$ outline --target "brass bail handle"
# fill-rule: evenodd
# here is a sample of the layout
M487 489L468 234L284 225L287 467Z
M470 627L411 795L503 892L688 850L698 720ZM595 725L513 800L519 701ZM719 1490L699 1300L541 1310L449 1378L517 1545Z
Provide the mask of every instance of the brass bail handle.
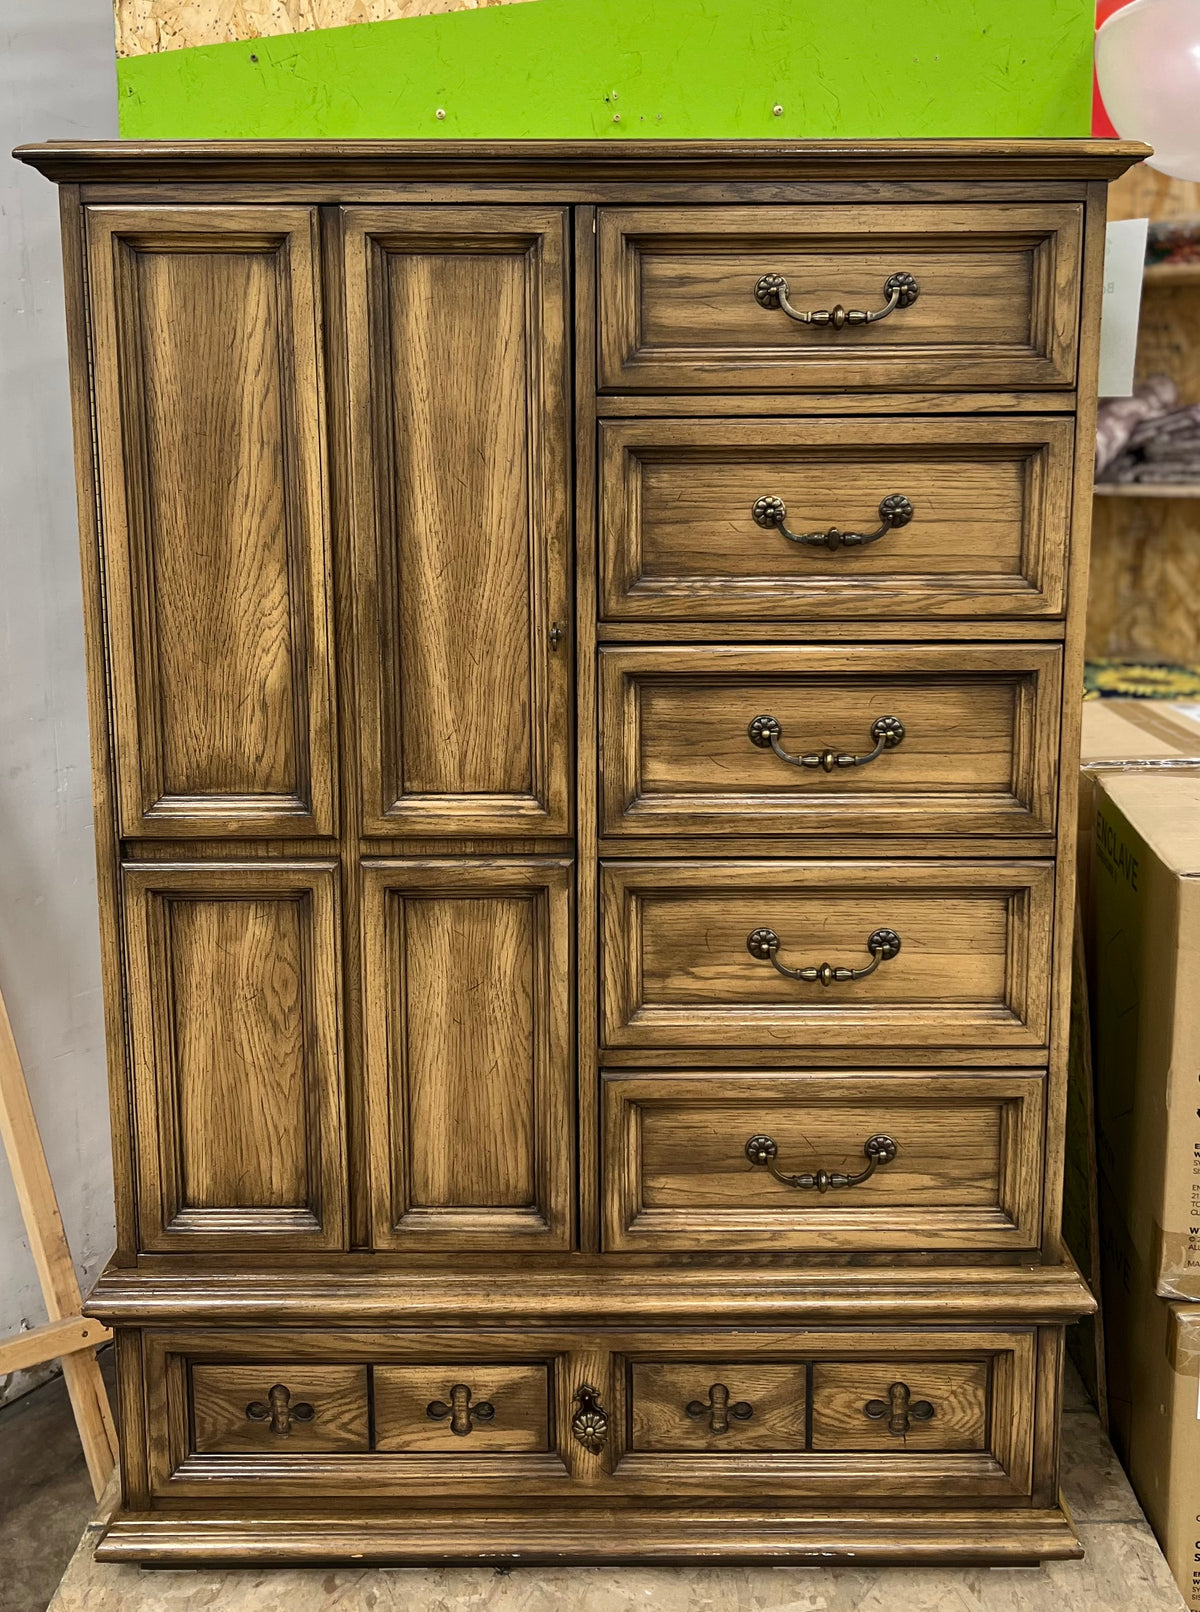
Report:
M754 288L755 299L763 308L783 311L788 318L800 324L839 330L847 326L863 326L882 320L896 310L910 307L920 296L919 284L911 273L901 271L889 275L883 284L883 294L887 300L884 307L871 311L847 309L838 302L832 309L804 312L794 307L790 300L790 287L786 277L778 273L767 273L760 277Z
M904 527L913 519L915 510L911 500L903 494L891 494L881 499L878 508L880 525L872 532L842 531L834 525L826 529L807 532L793 532L786 523L787 507L783 499L776 495L763 495L756 500L751 509L752 518L757 525L765 529L774 529L790 541L803 546L821 547L833 551L846 548L867 546L882 538L887 532Z
M777 955L781 942L776 932L765 926L752 931L747 939L747 949L756 960L769 961L779 973L789 978L809 983L820 983L824 986L860 980L872 974L882 962L889 961L899 954L902 945L900 936L890 928L879 928L868 936L866 944L872 959L869 965L855 969L832 965L827 963L794 969L781 963Z
M777 1165L778 1144L771 1136L755 1135L745 1143L745 1154L752 1165L766 1168L775 1179L785 1186L803 1190L815 1190L823 1195L827 1191L854 1187L868 1180L878 1168L890 1164L898 1154L898 1144L889 1135L877 1134L867 1139L863 1147L863 1154L867 1161L866 1167L858 1173L833 1172L822 1169L792 1174L783 1172Z
M749 724L747 731L750 741L760 749L771 748L780 759L794 766L811 769L820 768L828 774L836 770L867 765L877 759L885 749L894 749L904 740L906 731L901 719L891 715L878 717L871 726L870 735L874 742L874 749L865 753L836 752L832 746L825 745L818 751L795 755L782 746L782 723L773 715L763 714L755 717Z

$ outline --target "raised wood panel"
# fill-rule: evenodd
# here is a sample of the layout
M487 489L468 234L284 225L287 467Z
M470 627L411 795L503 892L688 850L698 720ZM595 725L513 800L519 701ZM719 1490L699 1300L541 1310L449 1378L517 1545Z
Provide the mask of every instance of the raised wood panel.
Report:
M376 1450L418 1453L442 1452L449 1455L474 1457L526 1451L547 1451L551 1446L551 1378L546 1364L517 1365L457 1361L438 1364L378 1367L373 1371ZM464 1412L455 1418L454 1389L467 1389Z
M990 1368L989 1361L886 1361L820 1362L813 1368L812 1437L813 1450L882 1451L977 1451L987 1447ZM897 1382L907 1388L909 1406L932 1406L932 1416L897 1416L903 1430L891 1431L891 1414L883 1415L880 1407L891 1406L889 1391ZM870 1405L876 1414L867 1414Z
M1061 690L1061 651L1050 646L923 648L904 646L601 649L599 658L602 717L600 746L601 832L613 836L810 833L991 835L1052 834L1055 818ZM772 715L781 726L778 742L790 754L869 755L875 744L871 726L881 716L902 721L904 738L867 765L802 768L751 742L748 727L759 715Z
M603 1076L605 1246L610 1250L807 1252L849 1249L920 1257L936 1250L1033 1249L1039 1241L1045 1081L1040 1073L965 1075L956 1072L797 1074L690 1071L669 1074L609 1071ZM785 1185L747 1159L746 1144L756 1135L770 1136L777 1146L776 1166L787 1175L822 1170L850 1175L866 1169L865 1143L878 1134L894 1139L895 1158L858 1185L823 1192Z
M260 207L88 209L95 410L120 829L125 836L326 835L334 833L332 658L315 209Z
M461 859L366 863L364 870L363 939L366 1057L372 1211L376 1247L436 1249L558 1249L569 1245L573 1145L570 956L570 863L559 859Z
M715 1456L734 1456L746 1451L775 1452L803 1450L806 1446L807 1385L805 1363L765 1364L758 1361L630 1362L628 1389L631 1413L630 1450L658 1452L706 1451Z
M351 373L351 448L364 832L374 835L556 835L569 829L569 645L571 460L567 379L566 211L558 208L394 208L345 210L346 291Z
M600 389L616 391L766 391L794 388L880 389L1071 386L1075 378L1083 208L1069 203L1023 206L813 206L601 209L599 215ZM796 324L780 310L761 307L753 294L760 275L786 275L793 304L803 310L846 308L877 311L887 300L883 283L897 271L915 275L919 299L876 323L836 328Z
M1055 616L1063 609L1072 437L1069 420L940 419L917 416L874 420L610 420L600 423L602 613L612 621L837 618L849 617L982 619ZM869 545L837 548L802 545L756 523L751 512L760 496L783 498L788 528L798 533L877 530L880 502L895 493L910 499L914 517Z
M222 1363L218 1365L195 1364L190 1370L193 1447L197 1453L279 1455L363 1452L370 1448L367 1368L356 1366L266 1362L260 1364Z
M344 1245L346 1216L337 879L333 864L245 864L125 866L122 877L138 1153L138 1213L141 1247L148 1251L227 1251L333 1249Z
M602 863L602 1045L613 1047L771 1047L811 1063L824 1049L866 1048L1041 1050L1047 1041L1053 873L1050 862L826 862L792 861ZM748 936L763 927L779 935L779 960L789 967L864 968L870 963L867 939L881 927L898 933L902 949L866 978L829 984L787 978L748 952Z

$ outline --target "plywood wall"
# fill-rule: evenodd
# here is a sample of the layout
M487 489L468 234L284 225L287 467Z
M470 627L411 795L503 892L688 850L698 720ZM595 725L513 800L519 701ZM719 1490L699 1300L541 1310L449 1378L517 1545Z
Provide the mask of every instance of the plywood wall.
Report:
M117 54L121 57L372 22L385 21L516 3L520 0L115 0Z
M1090 657L1124 656L1200 662L1200 498L1100 497L1094 505L1087 648ZM1137 379L1164 372L1176 380L1182 404L1200 402L1200 280L1178 284L1148 282L1143 294L1138 344ZM1200 217L1200 184L1171 179L1142 164L1129 171L1110 191L1110 217L1166 219Z

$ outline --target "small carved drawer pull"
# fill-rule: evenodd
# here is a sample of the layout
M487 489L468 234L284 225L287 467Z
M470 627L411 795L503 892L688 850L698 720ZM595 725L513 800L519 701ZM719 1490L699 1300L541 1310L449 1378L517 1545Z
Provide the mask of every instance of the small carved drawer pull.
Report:
M863 1407L865 1415L872 1420L888 1419L888 1432L898 1438L907 1435L911 1428L912 1421L928 1421L935 1415L934 1406L927 1400L911 1400L909 1387L904 1382L895 1382L888 1387L888 1400L876 1399L869 1400Z
M426 1408L427 1417L434 1420L450 1419L450 1431L457 1436L467 1436L472 1432L476 1421L487 1423L495 1417L495 1406L486 1400L471 1404L471 1388L464 1384L456 1384L450 1390L450 1404L440 1400L431 1401Z
M758 960L770 962L780 974L790 978L810 983L820 982L823 986L860 980L872 974L881 962L892 960L901 951L901 939L895 931L883 927L871 933L866 943L872 958L870 965L857 969L835 967L827 962L794 970L778 961L779 937L772 929L764 927L753 930L747 939L747 950Z
M888 532L906 525L913 519L914 507L906 495L894 494L883 498L877 508L881 525L871 533L843 532L834 525L823 531L800 533L790 530L786 523L787 510L784 501L776 495L765 495L757 499L751 510L753 521L762 528L776 530L790 541L805 546L824 547L832 552L844 548L865 546L874 543Z
M883 308L872 311L847 309L838 303L833 309L803 312L793 307L789 299L790 289L786 277L777 273L765 273L754 286L754 296L759 305L767 309L780 309L792 320L805 325L827 327L839 330L846 326L860 326L876 322L890 315L893 311L911 306L919 297L919 284L911 274L904 271L890 274L884 282L883 294L887 300Z
M820 768L829 774L835 770L866 765L877 759L885 749L894 749L904 740L906 730L898 717L882 715L873 722L870 732L875 747L869 752L858 754L838 752L828 745L817 751L796 755L784 749L781 743L782 725L774 715L764 714L756 717L749 723L747 731L751 742L760 749L771 748L779 758L794 766L812 769Z
M315 1416L315 1410L312 1404L305 1402L292 1403L290 1391L283 1384L275 1384L268 1391L267 1401L254 1401L248 1404L245 1411L247 1419L255 1421L269 1421L271 1434L290 1437L295 1422L311 1422Z
M571 1422L572 1435L589 1453L598 1454L603 1450L607 1442L610 1418L599 1403L599 1390L586 1384L577 1389L574 1402L574 1412Z
M716 1383L710 1387L708 1401L702 1402L697 1400L689 1402L685 1407L686 1413L692 1420L707 1417L710 1429L715 1434L725 1434L729 1429L729 1416L741 1421L750 1420L754 1414L752 1405L744 1400L729 1404L729 1390L724 1384Z
M821 1170L791 1174L783 1173L775 1163L779 1146L771 1136L755 1135L745 1145L746 1156L753 1165L765 1167L776 1180L789 1187L816 1190L822 1194L829 1190L854 1187L869 1179L878 1167L885 1166L894 1160L898 1152L898 1144L888 1135L875 1134L864 1143L863 1153L868 1162L865 1169L855 1174Z

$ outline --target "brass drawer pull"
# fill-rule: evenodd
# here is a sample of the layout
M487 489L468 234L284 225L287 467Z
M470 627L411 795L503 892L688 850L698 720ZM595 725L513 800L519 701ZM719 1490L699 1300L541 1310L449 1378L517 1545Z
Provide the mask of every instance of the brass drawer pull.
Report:
M730 1416L742 1422L753 1418L753 1406L744 1400L729 1404L729 1391L725 1384L717 1383L710 1386L708 1400L703 1402L696 1400L689 1402L685 1408L686 1414L693 1419L707 1418L711 1432L724 1435L728 1430Z
M853 1187L869 1179L879 1166L885 1166L894 1160L898 1152L898 1145L890 1136L879 1134L870 1137L863 1146L863 1153L868 1162L865 1169L854 1175L822 1170L789 1174L780 1170L776 1163L778 1144L771 1136L755 1135L745 1145L746 1156L753 1165L767 1168L774 1179L787 1186L800 1189L814 1189L823 1195L826 1191Z
M895 1436L905 1436L910 1430L912 1420L928 1421L935 1415L934 1406L927 1400L912 1401L909 1387L904 1382L895 1382L889 1386L887 1402L881 1399L870 1399L863 1407L865 1415L872 1420L888 1419L888 1432Z
M599 1390L584 1383L577 1391L574 1397L574 1413L571 1420L571 1431L574 1438L586 1450L594 1454L600 1453L606 1445L609 1429L609 1416L599 1403Z
M473 1431L475 1422L489 1422L495 1418L495 1406L486 1400L471 1404L471 1388L464 1384L456 1384L450 1390L450 1404L440 1400L431 1401L427 1406L426 1413L429 1418L435 1420L450 1419L450 1431L457 1436L467 1436Z
M271 1433L280 1436L290 1436L295 1422L309 1422L315 1418L315 1408L307 1402L292 1403L290 1391L283 1384L275 1384L268 1390L267 1402L255 1401L248 1404L245 1410L247 1419L258 1421L269 1421Z
M754 718L748 726L747 732L752 744L761 749L771 748L779 758L795 766L813 769L820 768L829 774L836 769L863 766L877 759L884 750L897 747L905 738L905 728L900 719L894 716L881 716L874 721L869 734L875 742L873 750L863 754L841 753L826 745L819 751L798 755L789 752L781 745L782 725L776 717L765 713Z
M887 928L880 928L871 933L866 944L872 958L870 965L857 969L835 967L826 962L819 965L797 969L789 968L778 960L779 937L771 928L763 927L752 931L747 939L747 950L758 960L770 962L778 972L786 977L810 983L820 982L823 986L860 980L872 974L881 962L893 959L901 950L901 939L895 931Z
M914 518L914 505L905 495L895 494L883 497L878 507L881 524L872 533L844 532L834 526L825 530L802 533L792 531L786 524L787 509L783 499L775 495L765 495L758 498L751 509L752 518L759 527L778 530L785 538L800 545L822 547L832 551L842 548L865 546L875 542L891 530L903 527Z
M897 272L888 276L884 283L883 293L888 300L883 308L872 311L848 309L837 303L831 310L801 311L793 307L789 299L790 289L786 277L777 273L765 273L754 286L754 296L759 305L767 309L781 309L791 320L805 325L827 327L839 330L846 326L862 326L879 321L898 309L907 308L918 299L920 288L914 276L906 272Z

